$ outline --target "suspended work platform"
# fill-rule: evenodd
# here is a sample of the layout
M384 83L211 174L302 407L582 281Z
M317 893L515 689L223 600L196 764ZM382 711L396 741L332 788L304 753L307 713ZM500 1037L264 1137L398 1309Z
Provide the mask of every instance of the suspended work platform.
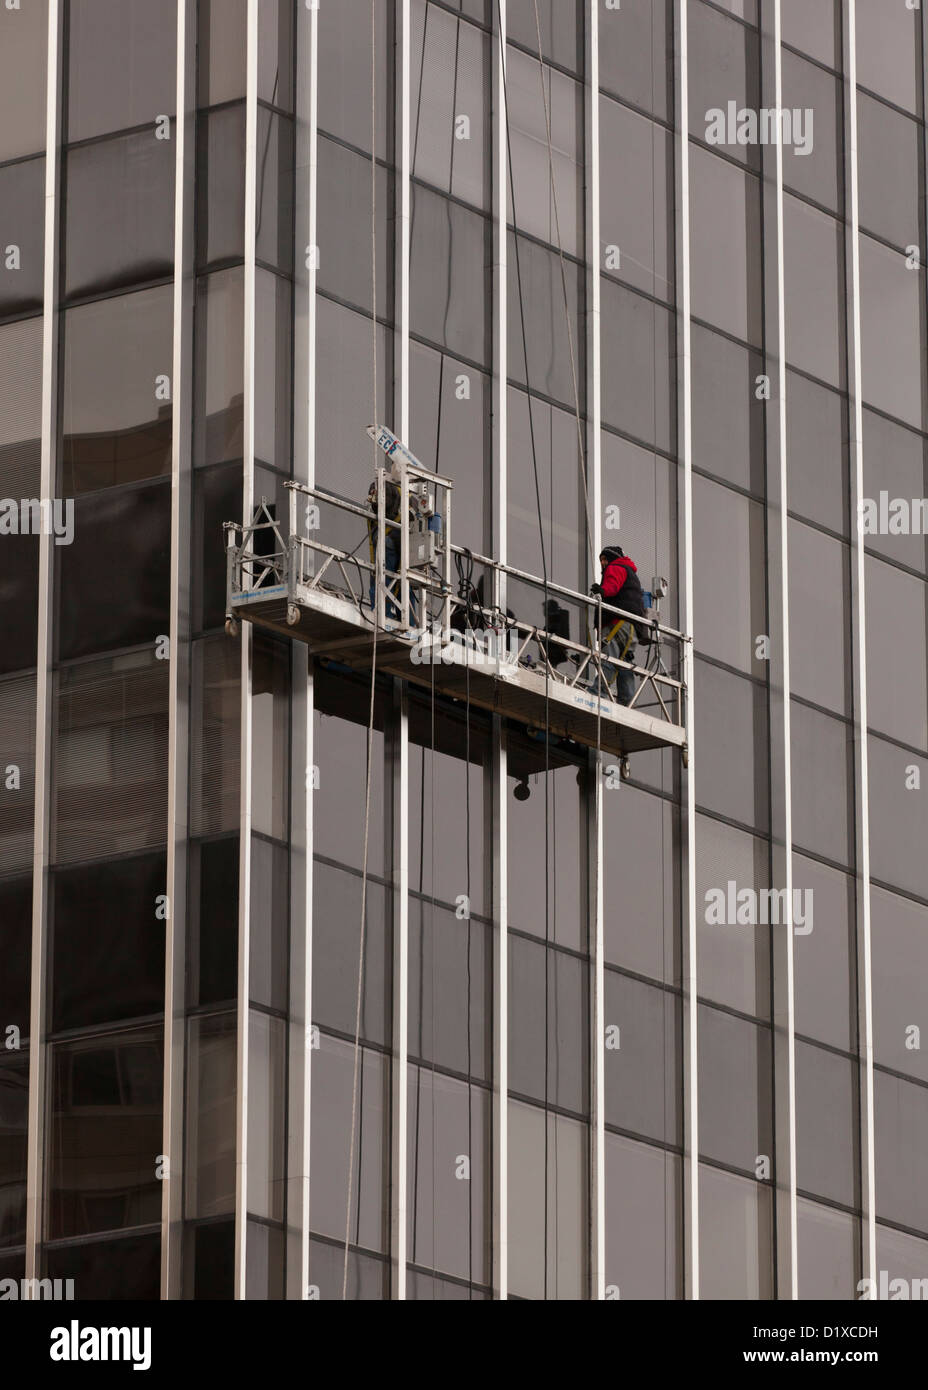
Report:
M686 752L683 652L687 638L654 619L635 618L640 640L634 665L602 652L597 632L609 630L621 614L604 603L450 544L450 482L424 470L408 455L399 468L378 470L369 510L316 488L289 482L289 526L284 528L265 498L246 527L227 522L227 631L234 634L243 620L307 644L314 658L351 669L383 672L523 724L538 739L565 739L624 759L636 751L672 747ZM612 694L621 667L633 674L634 689L629 705L617 703ZM409 517L406 527L390 518Z

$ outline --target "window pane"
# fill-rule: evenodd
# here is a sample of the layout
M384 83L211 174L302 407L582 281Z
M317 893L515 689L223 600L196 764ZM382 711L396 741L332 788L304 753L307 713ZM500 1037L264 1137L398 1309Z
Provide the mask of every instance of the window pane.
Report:
M695 566L694 625L698 650L748 674L763 675L763 664L755 656L756 637L765 631L766 599L764 588L764 559L765 537L763 508L731 490L696 475L693 481L693 545L700 562Z
M414 0L412 11L411 59L413 175L480 208L490 206L489 162L485 157L489 133L488 106L490 49L489 39L473 26L460 21L424 0ZM467 117L469 128L456 124L463 115Z
M350 1199L350 1241L376 1251L389 1248L387 1193L389 1180L389 1058L363 1047L357 1060L358 1096L355 1123L354 1166L349 1177L355 1061L353 1044L322 1034L312 1062L312 1097L310 1223L312 1231L344 1241ZM341 1272L343 1255L339 1252L339 1268Z
M921 100L919 12L904 5L887 6L883 0L857 0L856 13L858 68L858 83L902 107L917 113L921 113Z
M663 128L605 97L600 102L602 149L608 152L608 175L602 182L600 266L619 278L662 300L673 299L674 283L671 183L673 175L673 159L670 137ZM635 197L622 196L634 187ZM620 252L616 266L615 247Z
M676 446L675 365L675 337L670 313L662 307L620 286L607 277L602 281L602 341L603 421L624 434L671 454ZM540 324L535 342L548 342ZM533 375L533 385L540 385ZM559 323L563 325L562 309Z
M245 137L245 105L239 104L200 114L197 125L197 267L204 269L219 262L244 259Z
M66 496L170 474L172 415L170 377L173 367L173 293L171 285L73 308L64 317L64 373L62 389L62 488Z
M853 738L851 727L794 701L791 705L791 751L793 835L795 845L844 865L852 863L852 816L851 805Z
M849 631L849 556L847 547L818 531L791 520L788 524L789 643L790 652L791 693L843 714L847 712L850 698Z
M759 344L762 338L760 264L753 251L760 241L760 201L758 180L724 160L694 145L690 149L693 230L692 297L693 315L748 343Z
M700 750L700 777L697 783L697 796L701 806L761 831L766 830L769 818L767 752L767 716L765 692L763 687L697 660L695 701L697 746Z
M902 248L919 243L921 201L917 181L912 175L922 158L923 138L920 125L861 92L858 98L858 132L860 195L860 220L862 228Z
M0 13L0 85L8 110L15 113L15 119L6 120L0 133L0 161L44 151L46 142L46 101L48 0L38 0L12 11L4 6Z
M869 740L870 809L869 820L872 874L875 880L928 900L928 860L925 850L928 822L920 792L911 790L915 782L912 770L918 770L918 788L928 785L928 761L872 736Z
M0 316L40 311L43 301L44 245L45 158L38 158L0 167L0 202L4 215L3 245L0 250Z
M191 1017L188 1026L188 1037L185 1213L187 1217L213 1216L234 1210L235 1206L237 1047L235 1014Z
M738 109L759 107L759 40L756 32L706 4L696 3L689 6L688 40L690 129L695 138L706 139L712 118L710 112L727 109L728 101L734 101ZM760 146L725 143L725 153L755 168L760 168Z
M243 455L243 400L244 306L242 269L234 268L200 278L197 282L196 311L196 360L194 374L196 394L194 433L194 463L203 465L241 459Z
M491 1076L490 1010L486 998L489 967L487 926L476 920L462 920L414 896L410 902L409 978L410 982L409 1043L411 1055L455 1072L488 1081Z
M287 1004L289 892L289 861L286 847L272 844L258 835L253 835L251 847L251 908L249 990L252 1002L285 1012ZM255 771L260 765L260 754L255 753Z
M24 1244L26 1239L26 1187L28 1108L28 1056L5 1052L0 1064L0 1190L3 1194L3 1204L0 1213L0 1249Z
M55 692L53 735L55 742L52 815L52 863L66 863L121 852L126 854L165 844L167 818L168 663L155 660L153 651L80 664L60 671Z
M928 419L926 404L928 389L925 382L926 341L925 328L925 271L911 269L905 256L878 244L867 236L860 237L863 392L866 403L921 430Z
M190 845L189 878L190 926L187 934L188 956L187 990L190 1007L234 1000L237 992L238 907L239 877L239 837L234 836L220 840Z
M50 953L52 990L51 1031L55 1031L159 1013L164 1008L164 904L158 900L166 892L166 863L163 853L56 872L53 876Z
M0 682L0 795L3 812L0 822L0 874L28 867L34 858L36 679L33 675Z
M796 1141L797 1185L803 1191L854 1207L859 1202L858 1107L858 1063L801 1042L796 1042Z
M416 184L412 190L411 262L414 268L411 286L411 324L414 332L438 346L478 363L487 361L486 327L487 223L483 217ZM369 304L369 289L363 304Z
M797 1202L798 1247L797 1256L800 1299L808 1300L849 1300L858 1296L857 1280L859 1224L856 1219L844 1213L801 1198Z
M509 1104L509 1260L510 1292L518 1297L543 1300L576 1300L588 1297L588 1130L581 1123L511 1100Z
M338 0L337 4L321 6L319 15L318 106L320 128L362 151L371 152L371 0ZM392 96L387 82L380 80L377 85L376 135L378 159L387 155L387 133L392 125ZM391 7L386 0L377 0L375 15L376 30L377 72L386 72Z
M410 1262L483 1284L489 1282L487 1193L489 1172L490 1093L424 1068L409 1067L408 1156L408 1246Z
M806 53L832 68L841 66L839 21L835 6L835 0L781 0L781 21L783 42Z
M785 50L782 55L783 107L785 111L802 113L802 124L798 126L792 116L789 144L784 137L783 151L784 185L837 213L842 210L843 190L843 90L840 82L814 65ZM771 150L771 158L775 161L775 150Z
M874 886L871 894L872 916L873 1024L875 1061L891 1069L928 1082L928 1058L919 1045L925 1025L925 981L928 976L928 907Z
M668 115L668 105L673 87L673 17L669 0L638 0L610 9L599 7L600 79L603 88L619 96L625 101L663 118Z
M848 534L848 522L847 407L841 396L820 386L793 372L787 372L787 389L788 504L791 511L841 534Z
M174 274L174 195L175 163L173 142L155 138L154 130L79 147L67 153L65 164L65 209L66 217L64 294L68 297L94 294Z
M285 1207L285 1148L284 1126L286 1078L286 1023L250 1008L248 1017L249 1047L247 1208L250 1213L268 1220L283 1222Z
M693 465L760 496L764 489L764 403L757 398L757 377L763 373L763 360L761 356L697 325L692 326L692 357Z
M875 1157L877 1215L885 1220L923 1232L928 1232L928 1196L923 1179L923 1155L928 1145L928 1088L888 1075L877 1068L874 1079L876 1152Z
M699 1174L700 1221L700 1294L702 1298L732 1300L767 1300L773 1296L772 1192L770 1188L701 1164Z
M677 1299L682 1297L682 1206L681 1161L675 1155L607 1133L605 1138L606 1288L617 1287L621 1300Z
M680 1064L681 1042L681 1006L678 996L609 970L605 974L605 1123L669 1144L682 1143L681 1082Z
M844 315L843 304L845 285L841 227L835 220L786 194L784 201L784 243L787 356L789 363L834 386L843 388L846 376Z
M926 468L928 461L928 446L924 437L866 409L863 414L864 466L864 496L875 503L879 512L885 508L885 522L878 514L875 532L868 531L865 537L866 548L922 573L928 573L926 562L926 537L922 534L893 534L890 528L900 528L895 516L912 517L911 501L928 495ZM905 509L901 511L893 505L896 499L905 499ZM920 527L907 528L916 533Z
M538 30L540 26L542 53L544 57L572 70L578 70L582 60L582 25L578 0L536 0L507 0L506 20L508 36L537 55L539 43ZM535 17L536 8L538 13L538 24Z
M756 1171L758 1157L773 1158L772 1048L770 1031L729 1014L703 1006L699 1010L699 1141L701 1154L751 1173Z
M759 893L769 887L769 850L766 842L707 816L698 815L696 835L696 890L699 978L699 995L758 1017L770 1016L770 925L745 926L737 923L737 910L731 915L728 909L729 894L748 889ZM717 922L718 893L724 894L726 922Z
M510 1023L509 1036L509 1083L512 1092L580 1113L589 1112L589 1054L588 1031L589 1005L588 969L582 960L511 934L509 940Z
M852 1030L851 1001L856 999L855 900L853 878L796 853L793 857L793 884L813 906L812 932L794 936L795 1027L797 1032L849 1052L856 1044Z
M677 812L669 802L628 785L605 794L605 815L611 850L604 858L604 960L660 981L679 983L679 904L672 865L679 834Z
M153 123L158 115L173 114L176 97L176 8L173 0L71 0L69 7L68 48L68 139L72 142L107 132Z
M76 1245L45 1249L44 1275L49 1278L74 1278L76 1297L81 1298L80 1289L92 1289L94 1298L103 1301L157 1301L160 1295L161 1249L160 1232L125 1239L85 1242Z
M194 643L192 656L191 781L190 830L194 835L215 833L238 828L240 815L240 646L233 640L223 636Z
M583 253L583 218L579 142L583 119L581 87L565 76L544 66L545 99L538 63L511 47L507 55L508 118L511 153L511 178L510 191L513 220L519 228L552 245L558 245L558 224L560 229L560 244L566 254L577 256ZM550 121L552 158L549 162L547 136Z
M314 954L313 977L313 1020L319 1025L353 1037L356 1025L362 888L361 875L350 874L315 861L313 873L313 910ZM363 988L360 1025L362 1039L386 1045L391 1035L390 984L392 969L389 895L380 883L367 882Z
M37 318L0 328L0 377L7 385L0 421L0 497L20 500L39 496L40 483L40 458L42 363L42 320ZM35 666L37 654L37 619L39 536L33 535L5 535L0 550L0 598L4 614L4 641L0 650L0 674Z
M871 678L868 682L868 719L871 727L921 749L928 747L928 673L926 665L926 583L868 555L865 561L867 660ZM905 675L897 671L901 657L905 661Z
M162 1093L163 1049L160 1029L122 1033L54 1046L51 1057L47 1231L49 1240L160 1222L162 1185L155 1173L162 1142Z

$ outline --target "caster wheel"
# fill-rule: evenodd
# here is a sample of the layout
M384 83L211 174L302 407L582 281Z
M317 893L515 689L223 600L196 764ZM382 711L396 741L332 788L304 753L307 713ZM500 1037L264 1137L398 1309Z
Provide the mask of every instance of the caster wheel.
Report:
M234 638L238 637L240 630L240 625L237 619L233 618L227 618L225 624L225 631L228 636Z
M682 763L684 768L689 768L689 752L688 748L685 744L682 750Z
M301 617L299 608L291 603L287 610L287 624L292 627L298 625Z
M620 768L622 779L626 781L630 779L631 772L629 759L625 757L621 759Z

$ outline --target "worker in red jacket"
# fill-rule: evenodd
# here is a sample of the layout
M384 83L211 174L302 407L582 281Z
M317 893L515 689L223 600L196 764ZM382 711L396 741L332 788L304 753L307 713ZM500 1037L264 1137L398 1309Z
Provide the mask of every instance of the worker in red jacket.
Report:
M610 608L616 608L641 617L645 616L643 593L635 564L618 545L604 549L599 558L602 569L601 581L590 589L591 596L602 596L603 602L601 649L605 656L635 664L637 632L633 621L619 613L610 612ZM610 689L602 689L600 681L593 682L599 693L625 705L630 704L635 691L635 677L631 670L606 665L605 672Z

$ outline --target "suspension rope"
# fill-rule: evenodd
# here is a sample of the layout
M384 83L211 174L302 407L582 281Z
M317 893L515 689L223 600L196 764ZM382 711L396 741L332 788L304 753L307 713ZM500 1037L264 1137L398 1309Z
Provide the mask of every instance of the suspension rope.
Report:
M373 639L369 713L366 749L365 800L362 881L353 1066L351 1122L347 1187L342 1296L343 1301L347 1300L352 1186L357 1131L361 1019L363 990L368 874L373 732L375 717L378 623L375 612ZM376 64L377 58L376 32L377 0L371 0L371 261L372 283L372 359L373 421L378 419L377 288L376 104L377 100ZM376 566L374 596L378 604ZM360 1214L360 1166L359 1162L359 1193L358 1210ZM376 440L374 446L374 460L378 462ZM385 516L379 519L385 524Z

